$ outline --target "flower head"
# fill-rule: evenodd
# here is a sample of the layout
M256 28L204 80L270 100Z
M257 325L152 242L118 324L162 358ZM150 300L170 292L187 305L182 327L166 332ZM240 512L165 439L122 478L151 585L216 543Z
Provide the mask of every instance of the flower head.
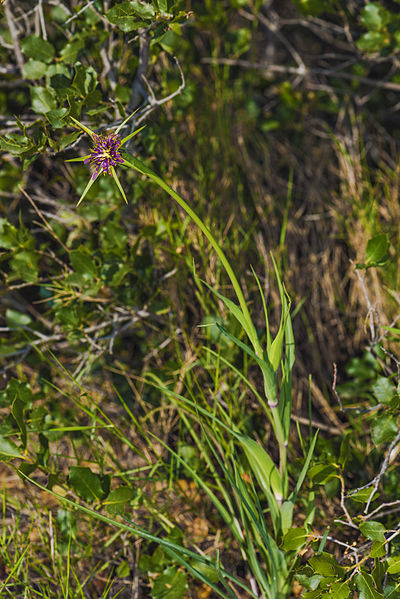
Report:
M109 175L113 177L122 196L127 204L127 199L123 189L114 168L118 164L131 166L122 156L119 149L129 140L140 132L145 127L142 127L120 140L119 132L126 123L136 113L134 112L123 121L115 131L108 135L97 135L90 129L71 116L70 117L73 122L77 126L91 137L94 144L90 154L86 156L67 160L67 162L84 161L84 163L92 165L94 169L92 176L89 181L79 200L78 205L81 203L92 185L100 173Z
M114 133L107 136L93 134L94 146L89 157L84 160L84 164L91 164L94 168L92 179L95 180L99 173L106 174L113 176L112 167L116 166L119 163L123 164L124 160L119 151L121 143L119 134Z

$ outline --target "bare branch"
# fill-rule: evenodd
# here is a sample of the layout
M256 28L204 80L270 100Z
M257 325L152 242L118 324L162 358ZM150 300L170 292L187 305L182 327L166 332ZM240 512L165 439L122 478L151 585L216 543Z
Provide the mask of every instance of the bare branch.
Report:
M132 86L130 100L128 106L128 113L132 113L140 103L141 96L145 100L147 96L146 91L144 90L142 82L147 71L149 58L149 47L150 41L143 29L139 29L139 62L135 77Z
M154 93L146 79L143 77L146 84L148 86L150 99L149 102L150 106L146 107L140 115L136 120L136 125L138 125L145 120L150 113L158 107L167 102L171 100L178 95L184 90L186 84L184 74L177 58L175 56L174 58L177 66L181 77L181 83L177 89L177 90L173 92L167 96L159 100L156 99Z
M19 36L17 28L15 25L14 19L12 11L9 6L7 1L4 6L4 12L12 40L16 61L18 65L21 75L23 75L24 61L19 43Z
M395 438L390 445L388 449L384 460L382 464L379 472L375 478L371 481L365 485L354 490L347 494L346 498L350 497L361 490L373 487L373 489L368 500L365 508L364 513L367 514L373 497L377 491L380 482L382 478L386 472L388 467L390 463L390 458L395 446L399 443L400 439L400 429Z
M43 0L38 0L37 10L39 17L42 33L43 39L47 40L47 33L46 29L44 16L43 12L43 8L42 3L43 5Z
M378 315L376 309L372 305L370 301L368 293L364 280L359 271L355 267L354 261L350 260L351 263L355 269L355 272L358 278L363 291L364 297L368 308L369 324L370 328L371 340L372 345L376 345L377 334L377 330L375 324L375 319Z
M75 19L83 12L93 4L97 0L92 0L89 2L81 9L64 22L64 25L66 25L70 22Z
M349 73L334 69L312 68L307 66L305 71L297 67L289 67L281 65L263 63L259 63L238 59L205 57L201 62L208 64L223 64L227 65L266 71L271 73L300 75L305 78L309 75L320 75L330 77L340 78L345 80L354 81L375 87L400 92L400 84L395 83L388 81L377 80Z
M332 386L332 391L334 395L337 400L339 405L342 412L344 411L342 403L339 395L336 389L337 375L337 366L335 362L333 364L334 372L334 376Z

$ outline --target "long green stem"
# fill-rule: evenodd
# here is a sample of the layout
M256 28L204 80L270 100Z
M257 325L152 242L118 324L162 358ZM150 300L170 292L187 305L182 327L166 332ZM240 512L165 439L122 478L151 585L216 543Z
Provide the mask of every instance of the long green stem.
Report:
M241 287L231 266L222 249L208 228L181 196L177 193L155 173L133 156L128 156L134 163L125 160L125 165L130 167L149 176L156 183L170 195L186 212L203 233L215 251L226 271L236 294L241 309L251 331L250 340L257 355L261 358L263 357L263 351L250 315Z

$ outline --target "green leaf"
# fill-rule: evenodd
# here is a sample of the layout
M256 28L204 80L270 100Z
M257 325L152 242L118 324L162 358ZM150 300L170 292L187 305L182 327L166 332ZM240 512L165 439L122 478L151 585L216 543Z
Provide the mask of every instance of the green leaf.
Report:
M35 35L32 35L21 41L21 47L25 55L36 60L37 61L41 61L47 63L51 62L52 58L54 57L55 51L53 46L51 43L44 39Z
M283 484L281 476L276 466L266 451L254 440L248 437L236 433L235 436L239 441L245 451L249 464L261 487L268 497L272 494L279 504L284 497L283 490Z
M188 588L186 572L178 570L178 567L168 567L154 582L151 595L153 599L181 599Z
M90 93L94 91L97 85L97 73L92 66L85 66L81 64L77 64L75 67L75 75L73 80L73 84L76 89L78 89L82 97L86 97Z
M226 330L223 326L217 322L215 323L219 330L230 339L239 347L249 355L253 357L262 371L264 380L264 387L265 395L270 405L277 403L277 390L276 375L271 366L267 361L259 357L249 348L243 343ZM223 296L222 296L213 290L215 294L223 299ZM245 322L243 314L240 311L241 315L240 318ZM233 315L242 323L242 322L234 312ZM231 303L235 306L237 310L241 311L232 301Z
M115 169L112 165L111 169L110 169L113 176L116 184L126 204L128 204L128 199L127 201L126 195L124 191L117 175L115 171Z
M14 310L10 308L7 308L6 313L6 317L7 325L11 327L18 327L25 326L29 325L32 321L31 317L27 314Z
M0 434L0 461L9 461L10 459L22 457L22 453L15 444L15 443Z
M139 28L148 24L142 19L151 19L155 14L154 8L151 4L134 1L119 4L110 9L106 14L107 19L113 24L117 25L123 32L129 32Z
M319 575L309 575L313 571L309 568L306 569L311 571L310 572L298 574L296 577L300 584L310 591L314 591L317 589L321 582L325 580L323 576Z
M27 436L24 411L25 405L23 401L19 397L15 397L12 405L11 412L16 422L21 434L21 438L22 446L25 451L26 448Z
M324 576L342 576L344 572L344 568L339 565L337 561L335 556L324 552L320 555L313 556L309 561L310 565L317 574Z
M325 11L328 11L332 4L331 0L294 0L294 4L299 11L303 14L312 16L317 17Z
M118 565L116 572L117 576L121 578L125 578L129 577L130 573L130 569L129 565L125 560Z
M397 415L386 413L379 416L375 417L372 423L372 429L371 433L372 439L375 445L379 445L383 443L392 441L395 437L398 431Z
M38 265L39 255L31 251L22 250L14 254L11 260L11 265L17 279L21 279L27 282L35 282L38 277Z
M289 317L289 312L290 308L287 304L286 299L281 295L282 307L282 311L280 325L278 332L275 338L272 342L270 347L268 351L268 357L271 364L275 373L278 369L283 355L283 344L287 320Z
M374 237L368 241L366 251L366 261L368 265L370 263L375 264L381 264L388 260L389 258L388 254L389 244L386 234L381 234Z
M18 134L10 134L0 137L0 149L15 155L19 155L27 151L33 147L32 141L24 135Z
M168 0L153 0L153 5L154 3L155 8L164 13L168 11Z
M60 52L60 57L61 61L67 64L74 64L80 51L84 48L85 44L83 38L79 38L68 42L62 49Z
M81 498L89 502L100 501L104 498L106 494L103 488L103 481L101 476L92 472L89 467L72 466L69 474L68 481L71 486Z
M40 114L44 114L57 107L57 103L54 92L51 88L47 88L39 86L35 87L30 87L30 94L31 98L32 108L36 113Z
M338 581L331 584L330 589L329 597L332 599L347 599L350 593L350 588L347 582L342 582Z
M191 562L191 566L203 576L213 583L219 582L219 576L216 568L209 565L205 563L197 561L196 559Z
M389 566L387 570L388 574L396 574L400 573L400 555L394 555L396 556L392 556L388 557L387 562Z
M283 539L282 548L286 551L296 551L304 547L307 541L308 535L308 531L304 528L293 528L287 532Z
M166 555L161 546L159 545L155 550L152 555L145 553L141 553L139 558L138 567L140 571L147 573L161 573L164 569L170 562L170 558Z
M337 581L339 582L334 582L331 584L331 588L329 590L329 597L331 597L331 599L347 599L347 598L350 594L350 588L347 582L341 582Z
M103 503L109 513L118 513L123 507L126 504L133 498L133 493L132 489L126 486L122 486L114 489L110 492L106 499Z
M369 240L367 245L366 252L366 262L357 264L356 267L358 269L367 269L367 268L383 266L390 258L388 251L390 245L386 234L380 234Z
M384 591L384 599L400 599L400 591L398 587L398 584L391 582L390 582L386 584Z
M8 221L8 220L4 218L0 218L0 247L7 249L13 249L18 247L19 243L18 236L18 232L15 226Z
M177 50L180 44L182 39L180 35L179 35L174 31L170 29L165 33L159 41L160 45L162 49L172 54Z
M387 36L383 33L375 31L370 31L362 35L356 43L356 44L360 50L368 52L373 52L381 50L387 43Z
M74 268L75 272L89 275L93 277L97 275L98 270L95 263L92 258L89 251L84 246L80 246L77 250L70 251L70 259L72 267Z
M290 495L289 500L293 503L295 503L298 494L306 476L309 469L309 467L314 451L318 436L318 431L317 431L311 441L309 447L308 451L301 470L299 474L297 474L297 479L295 487ZM314 493L311 491L310 496L314 497ZM308 514L311 515L312 511ZM312 504L313 506L313 499Z
M310 480L317 484L324 484L333 478L335 478L337 475L338 466L335 464L317 464L309 469L308 474Z
M285 535L291 529L293 521L293 517L294 501L287 500L283 502L283 503L280 509L281 523L282 534Z
M373 392L379 403L386 405L390 405L393 401L393 400L397 395L395 387L392 381L386 377L379 377L373 386Z
M245 316L243 312L240 307L231 300L227 298L218 292L204 281L203 282L210 290L210 291L220 299L221 299L230 312L242 326L251 341L253 334L253 328L252 324ZM228 336L230 336L230 334L227 330L220 327L222 332ZM240 341L236 344L239 345Z
M358 591L358 599L383 599L383 595L377 591L374 587L373 580L372 576L364 572L356 574L355 579Z
M361 21L364 26L368 29L373 31L377 31L381 29L389 22L390 18L390 14L380 5L373 3L368 3L363 9L361 15Z
M351 456L350 444L351 434L350 432L346 432L343 437L340 447L339 464L340 464L342 468L344 468L347 461Z
M25 404L33 400L33 395L29 385L29 383L25 382L12 378L9 382L6 389L10 404L14 400L16 396Z
M365 522L359 525L360 530L364 536L374 541L379 541L384 542L385 538L384 534L386 530L384 526L381 522L375 521L369 521Z
M379 560L375 560L375 564L372 573L372 577L376 588L380 589L387 570L388 565L386 559L384 562Z
M63 150L75 142L81 134L80 132L74 132L67 135L63 136L59 142L59 148L61 152Z
M65 127L66 123L63 119L67 113L68 112L66 108L61 108L59 109L51 110L47 112L45 116L52 126L52 127L56 129Z
M61 100L67 100L69 101L81 95L77 88L72 86L72 80L64 74L60 73L56 73L50 77L50 83L51 87L55 90L56 96Z
M368 502L370 497L374 490L372 486L369 488L363 489L351 495L351 499L357 502L362 503L366 503ZM379 498L379 493L374 493L374 501L378 496Z
M47 71L48 67L46 63L41 61L30 58L25 64L23 72L24 78L29 79L39 79L45 75Z
M375 559L376 558L380 558L384 557L387 553L386 548L386 542L374 541L370 552L370 557Z

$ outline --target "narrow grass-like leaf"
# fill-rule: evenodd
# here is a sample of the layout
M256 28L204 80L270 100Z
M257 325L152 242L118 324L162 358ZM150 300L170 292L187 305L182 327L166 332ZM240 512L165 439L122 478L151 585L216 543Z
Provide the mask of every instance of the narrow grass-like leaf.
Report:
M268 532L265 525L265 518L258 500L257 494L253 488L256 505L247 490L238 471L234 457L232 458L235 475L235 480L211 442L204 427L200 421L201 426L206 435L207 442L223 473L226 480L230 482L233 491L238 498L236 501L245 531L244 541L246 542L245 551L246 556L258 581L264 581L265 585L266 595L272 599L276 597L277 586L276 586L278 579L286 581L287 575L286 566L283 554L277 546L273 538ZM265 577L265 573L261 569L258 556L253 555L253 543L252 538L256 539L257 549L263 556L268 572L268 582ZM248 525L248 521L250 525L251 531Z
M257 442L250 438L243 435L234 434L244 450L250 466L262 490L266 494L272 517L275 522L279 519L279 506L283 499L283 488L282 479L276 466L268 454Z
M283 354L283 346L284 334L286 326L286 322L290 312L290 300L287 302L287 293L283 286L275 260L271 254L272 258L279 290L281 303L281 318L278 331L268 350L268 358L275 372L278 370Z
M247 558L258 582L262 587L267 597L274 599L278 593L278 589L280 585L279 581L286 581L287 575L285 561L282 553L269 533L266 528L265 519L264 514L259 501L257 493L252 482L253 495L254 501L251 497L239 473L236 479L237 492L240 499L239 508L241 512L242 519L246 534L247 548ZM265 573L260 564L260 554L267 568L267 573Z
M13 578L15 574L19 571L20 565L22 562L27 552L31 545L30 546L30 542L26 547L17 561L9 573L7 577L3 583L0 589L0 593L5 589L7 584L9 580Z
M282 503L280 512L281 522L281 526L282 534L285 535L289 530L292 527L293 519L294 502L287 500Z
M259 279L252 266L251 267L252 273L255 278L260 294L263 306L265 322L266 331L267 347L267 354L271 345L271 337L269 325L268 313L264 294Z
M202 488L213 503L220 514L239 543L239 544L243 543L242 535L238 534L236 527L233 523L233 514L229 512L209 487L203 480L190 466L183 458L158 437L152 434L153 437L172 455L179 463L185 467L185 468L196 482Z
M325 546L327 538L329 534L329 529L328 527L325 531L323 536L321 540L318 548L317 555L321 555Z
M298 493L301 487L309 468L310 463L313 455L315 446L317 441L318 431L317 431L314 436L310 445L307 456L297 480L295 487L290 496L289 500L295 503Z
M210 286L205 280L201 282L208 287L210 291L218 297L223 302L230 312L242 326L248 337L254 348L253 338L254 332L254 327L252 322L234 302L224 296Z
M277 406L277 390L276 375L271 366L267 361L259 357L247 346L233 335L224 327L218 323L215 323L219 330L239 347L255 360L263 372L265 393L269 404L273 406Z
M212 349L204 345L203 349L216 357L218 356L220 360L230 368L245 383L248 388L255 396L261 405L264 409L267 415L270 420L271 424L274 424L270 409L267 405L263 398L254 386L244 374L229 361L223 356L219 354Z
M285 441L288 440L291 421L292 401L292 371L295 359L295 345L291 317L289 313L288 315L285 328L285 357L282 369L282 378L280 392L279 412L284 432Z
M193 573L196 572L182 556L186 556L213 567L214 565L210 558L204 557L180 545L175 544L167 539L160 538L149 533L145 529L133 524L128 520L122 516L121 517L129 523L128 525L106 516L92 509L77 503L45 487L35 480L26 475L21 473L23 477L43 491L58 499L62 503L69 505L72 508L88 515L96 520L102 521L111 526L116 527L136 535L149 541L154 542L162 546L164 550L171 552L176 560ZM245 584L221 567L222 574L248 593L255 599L259 598ZM227 598L215 584L203 575L199 573L199 579L203 580L207 584L221 596Z

